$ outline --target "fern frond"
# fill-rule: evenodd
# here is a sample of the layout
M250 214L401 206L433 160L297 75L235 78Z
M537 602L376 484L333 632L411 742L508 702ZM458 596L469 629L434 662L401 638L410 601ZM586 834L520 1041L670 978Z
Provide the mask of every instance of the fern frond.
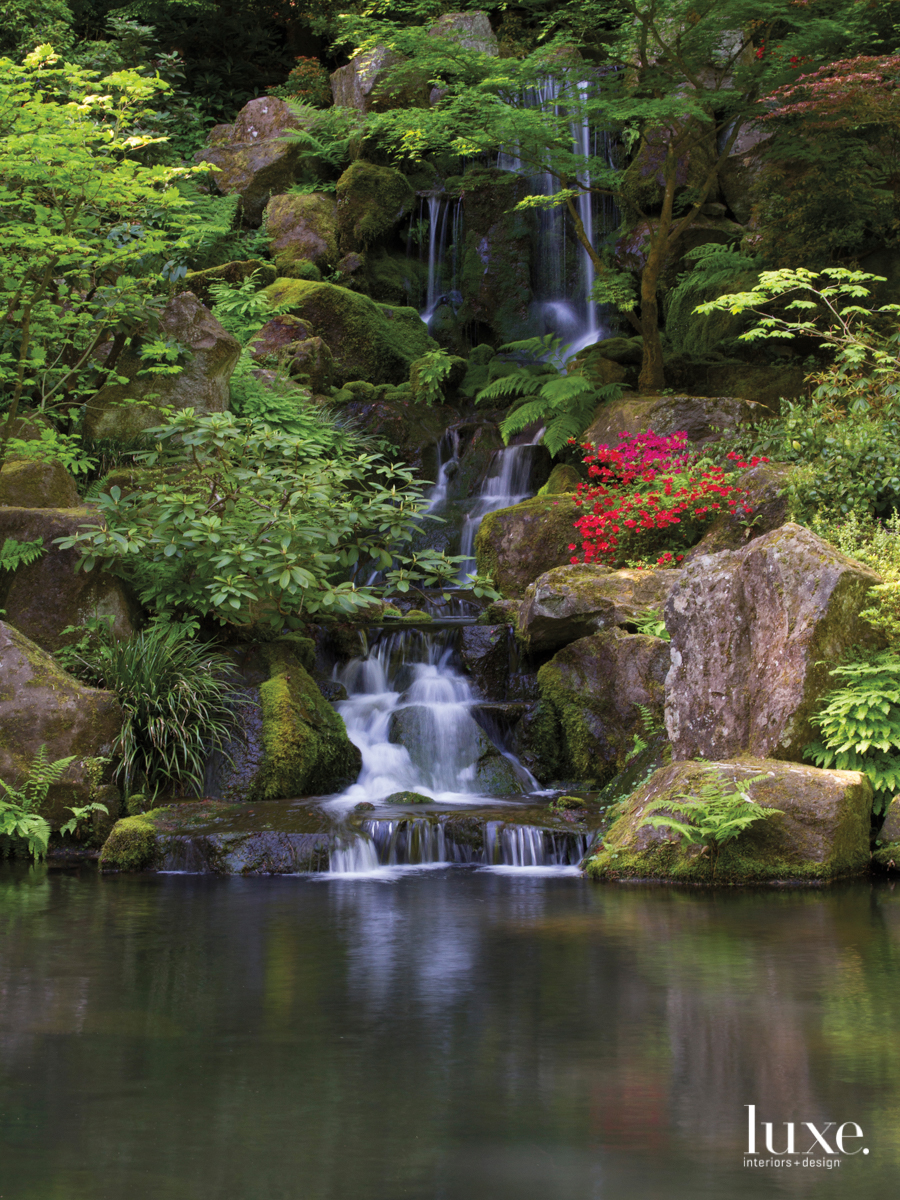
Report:
M27 542L20 542L13 538L6 538L0 548L0 571L14 571L23 566L27 566L39 559L45 552L42 538Z
M515 372L499 378L490 383L477 394L476 403L514 396L527 396L539 391L542 385L541 377L521 372Z

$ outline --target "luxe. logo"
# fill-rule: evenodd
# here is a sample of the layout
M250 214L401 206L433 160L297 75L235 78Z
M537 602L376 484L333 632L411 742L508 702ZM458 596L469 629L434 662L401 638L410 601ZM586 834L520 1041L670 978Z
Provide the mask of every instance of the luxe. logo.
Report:
M819 1125L808 1121L779 1123L757 1120L756 1105L748 1104L748 1140L744 1166L770 1166L839 1167L842 1156L869 1155L869 1149L858 1144L864 1136L862 1128L855 1122L849 1121L837 1126L837 1122L826 1122ZM764 1148L758 1150L758 1139L761 1128ZM780 1144L776 1147L776 1137Z

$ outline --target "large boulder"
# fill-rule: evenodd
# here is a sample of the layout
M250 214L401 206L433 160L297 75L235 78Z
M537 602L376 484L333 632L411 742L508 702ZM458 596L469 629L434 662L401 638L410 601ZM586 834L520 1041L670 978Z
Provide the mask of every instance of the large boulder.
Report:
M528 586L518 617L518 630L533 650L561 646L607 628L633 624L642 617L661 610L679 576L679 571L670 569L614 570L598 564L577 564L551 569Z
M645 878L690 883L812 882L864 873L869 866L869 831L872 797L871 786L860 772L826 771L808 766L762 758L743 757L738 760L705 762L678 761L660 769L630 797L621 816L606 834L599 849L585 864L589 877L602 880ZM751 799L765 808L779 809L783 815L761 820L716 852L687 844L676 831L642 824L649 803L694 796L713 771L727 794L757 775L766 777L746 787Z
M366 297L331 284L295 279L280 279L264 291L271 303L283 307L310 324L314 335L322 338L333 354L335 384L339 386L350 381L368 381L399 384L407 380L411 364L426 352L438 348L415 309L380 305Z
M0 620L0 778L13 787L23 782L42 746L50 763L73 755L76 759L49 791L40 813L58 825L70 817L66 806L82 806L93 800L97 790L95 766L89 760L108 756L125 718L114 693L83 686L61 669L53 658L13 626Z
M415 194L406 177L396 170L358 159L343 172L336 184L337 203L336 216L342 256L366 250L372 243L389 234L411 210L415 201Z
M593 786L603 784L622 766L635 745L635 735L649 735L648 721L654 729L662 723L665 678L670 666L669 644L662 639L613 629L585 637L565 647L539 669L537 676L540 699L535 711L524 718L517 729L515 749L524 763L542 783L561 778Z
M726 434L752 422L753 410L745 400L733 396L715 397L680 395L646 396L628 392L617 401L600 405L592 422L581 436L578 441L614 446L619 443L621 433L634 434L648 430L663 436L685 431L690 442L702 446L717 440Z
M672 668L666 684L666 725L676 758L728 758L744 753L800 762L805 745L815 739L810 719L821 696L829 689L829 667L852 645L872 644L873 633L859 615L871 587L881 581L876 573L843 555L805 528L789 523L740 550L700 556L684 568L665 608L665 621L672 640Z
M267 662L269 678L259 686L262 718L262 758L258 769L248 784L247 800L268 800L332 793L356 781L361 765L360 750L350 742L342 719L327 701L301 661L302 654L286 639L263 646L263 653Z
M89 617L111 617L117 637L128 637L133 631L134 602L120 579L98 569L88 572L75 570L80 557L76 550L60 550L54 543L57 538L73 536L83 525L97 521L96 510L87 507L62 510L46 508L32 509L8 507L0 509L0 545L7 537L22 542L42 541L45 552L38 560L0 579L0 608L5 609L7 620L46 651L52 651L64 644L63 629L80 625Z
M791 477L796 468L789 464L777 463L760 463L736 477L744 493L744 502L753 510L748 519L741 506L737 511L727 513L715 520L698 544L685 555L684 565L703 554L712 554L724 549L736 550L749 542L781 527L786 522L788 511L788 489Z
M49 508L64 509L78 507L81 503L73 477L61 463L20 460L6 461L0 470L0 506L9 506L25 508Z
M490 573L497 588L508 598L522 598L529 584L550 569L568 564L572 556L571 546L576 538L574 523L582 511L572 501L537 496L514 506L487 514L482 521L475 538L475 551L478 570L481 574Z
M426 100L426 77L414 69L401 75L395 71L392 78L391 71L402 63L402 57L384 45L375 47L354 57L351 62L332 73L330 79L333 98L335 107L353 108L362 113L386 110L399 107L419 107Z
M295 274L295 269L311 262L318 268L329 270L335 267L339 258L337 227L337 205L334 197L323 193L285 194L273 197L266 207L264 225L270 241L270 251L279 275L289 277Z
M177 375L146 374L146 364L140 356L138 346L131 346L115 364L115 373L128 381L110 384L100 389L86 404L84 430L90 438L131 441L150 427L161 424L161 408L167 405L179 410L191 407L200 415L227 411L229 404L229 381L241 351L240 343L224 328L194 294L186 291L170 299L160 318L158 336L177 342L186 349L187 358Z
M280 363L291 357L291 348L299 342L307 340L313 333L310 323L283 312L265 323L253 338L249 346L249 353L254 360L261 363L268 361Z
M302 123L285 102L275 97L263 97L251 101L242 109L233 125L216 125L209 134L207 147L195 154L195 162L210 164L219 169L212 175L216 188L225 195L240 194L244 221L258 226L270 197L285 191L293 181L300 158L301 146L285 139L285 135L301 127Z
M457 42L464 48L495 56L499 55L499 46L497 38L492 29L487 13L481 9L467 12L444 13L429 30L430 36L443 37Z

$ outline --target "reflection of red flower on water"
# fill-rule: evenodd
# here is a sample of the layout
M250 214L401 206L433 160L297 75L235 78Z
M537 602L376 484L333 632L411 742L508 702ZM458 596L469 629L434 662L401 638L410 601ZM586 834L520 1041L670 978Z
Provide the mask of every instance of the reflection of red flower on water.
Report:
M592 1088L590 1107L590 1129L600 1146L614 1150L627 1150L659 1151L667 1148L670 1138L670 1094L657 1074L633 1077L634 1068L623 1065L623 1072L628 1071L628 1079L614 1073L610 1083Z

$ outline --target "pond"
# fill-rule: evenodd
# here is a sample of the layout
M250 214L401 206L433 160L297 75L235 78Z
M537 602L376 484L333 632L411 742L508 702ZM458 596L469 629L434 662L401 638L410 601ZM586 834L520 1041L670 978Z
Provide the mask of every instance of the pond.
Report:
M288 877L250 879L157 875L103 878L86 868L70 872L0 866L0 1200L487 1200L667 1200L858 1195L871 1200L896 1196L900 1146L900 897L891 884L717 892L597 885L553 872L467 868L393 869L376 878ZM774 1123L774 1149L786 1150L786 1122L796 1123L790 1166L749 1166L747 1105L755 1105L758 1159L767 1158L764 1122ZM836 1153L835 1137L843 1124L845 1154Z

